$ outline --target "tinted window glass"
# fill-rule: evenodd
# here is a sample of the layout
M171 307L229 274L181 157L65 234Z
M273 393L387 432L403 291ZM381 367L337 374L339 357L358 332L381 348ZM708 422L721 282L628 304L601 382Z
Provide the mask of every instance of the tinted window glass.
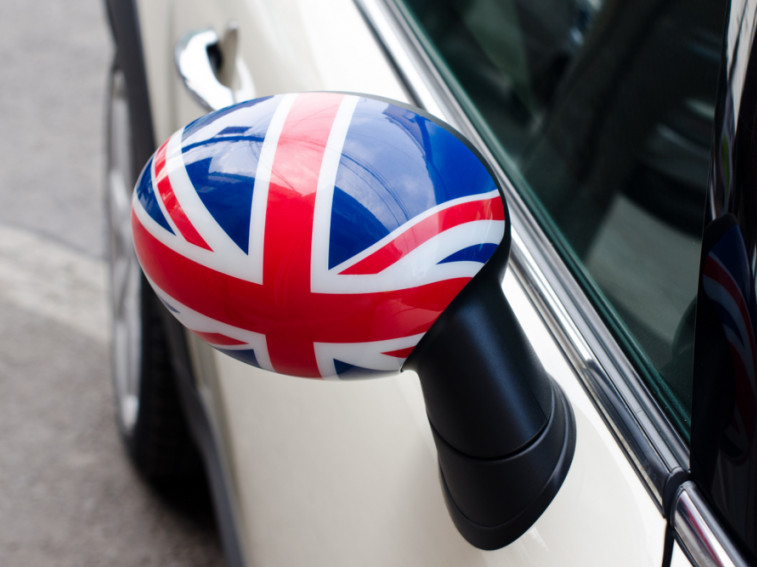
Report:
M412 24L516 185L666 409L685 435L688 431L693 351L693 324L702 219L713 132L714 105L723 29L724 0L405 0Z

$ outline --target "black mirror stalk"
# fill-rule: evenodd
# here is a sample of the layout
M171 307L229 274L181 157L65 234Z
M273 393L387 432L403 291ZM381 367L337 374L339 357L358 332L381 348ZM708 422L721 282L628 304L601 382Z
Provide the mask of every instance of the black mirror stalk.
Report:
M420 377L428 415L438 452L441 478L447 506L457 528L470 543L482 549L497 549L514 541L530 527L552 501L568 472L575 448L575 425L573 415L563 393L547 374L530 347L495 276L474 279L457 297L423 339L404 366L415 371Z

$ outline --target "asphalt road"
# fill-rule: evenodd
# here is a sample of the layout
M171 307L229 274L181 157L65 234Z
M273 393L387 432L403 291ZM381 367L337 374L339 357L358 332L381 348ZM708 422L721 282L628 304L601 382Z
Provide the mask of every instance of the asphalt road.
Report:
M114 421L109 363L109 328L102 198L104 101L107 69L112 51L101 0L2 0L0 7L0 283L0 566L208 566L223 565L207 499L181 494L171 502L157 496L135 475L120 445Z

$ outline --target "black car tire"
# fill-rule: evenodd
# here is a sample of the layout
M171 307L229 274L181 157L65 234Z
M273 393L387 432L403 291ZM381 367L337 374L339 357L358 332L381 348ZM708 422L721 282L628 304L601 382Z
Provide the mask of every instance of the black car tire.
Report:
M131 196L141 163L136 155L132 129L133 110L128 94L125 74L116 60L111 70L108 91L106 180L105 203L109 237L109 256L112 324L112 361L116 411L120 433L132 461L137 469L147 480L156 485L167 485L177 480L200 476L201 466L199 457L186 423L171 362L170 349L162 318L163 307L142 274L133 249L130 227Z

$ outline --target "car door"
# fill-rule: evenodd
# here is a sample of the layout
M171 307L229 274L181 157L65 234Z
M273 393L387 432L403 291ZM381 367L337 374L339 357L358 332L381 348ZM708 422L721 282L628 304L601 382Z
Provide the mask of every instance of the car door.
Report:
M733 301L713 274L713 245L725 249L723 232L734 235L732 251L746 267L751 230L748 211L734 203L748 198L752 183L732 184L737 167L730 155L737 124L750 121L752 109L742 102L742 118L734 118L731 100L750 101L748 67L753 9L745 5L714 2L691 3L557 2L449 2L443 7L410 1L395 3L396 12L428 57L509 176L512 186L574 277L558 272L554 287L565 289L567 281L578 284L606 326L594 363L604 369L611 383L633 385L638 379L662 411L664 420L653 425L639 423L666 465L658 468L641 458L666 516L672 516L675 535L695 561L728 561L727 555L752 557L754 550L748 481L754 437L750 430L754 381L742 375L751 369L751 315L737 315L734 303L751 304L751 290ZM726 537L697 538L675 517L683 500L709 518L715 531L735 529L737 552ZM620 347L632 367L612 369L623 357L615 351L612 365L602 361L602 352ZM677 438L692 449L691 473L697 484L685 481L689 458L680 454ZM729 267L728 274L745 272L740 288L752 287L751 269ZM724 520L722 526L709 515L708 506L699 500L699 489ZM632 443L638 432L621 427L622 443ZM582 315L572 315L572 325L592 315L582 306ZM720 140L720 153L711 158L712 139ZM644 441L631 452L643 453L651 447ZM728 324L740 326L741 337L728 330ZM532 256L539 242L530 241L527 247ZM589 387L599 387L593 369ZM712 302L718 305L720 318L714 317ZM604 400L617 407L617 398L610 396ZM706 465L697 458L707 452Z
M307 2L184 1L171 4L142 2L139 6L157 140L215 106L187 74L173 70L191 40L205 39L211 71L220 69L216 56L226 57L227 77L216 77L233 100L282 92L324 90L368 92L415 103L447 120L467 134L496 167L507 188L514 229L514 248L503 289L541 360L568 395L577 420L577 448L570 474L551 506L526 534L503 550L482 553L458 536L445 510L438 482L436 458L415 376L354 384L317 384L276 377L237 363L193 341L190 345L200 392L211 419L243 555L249 564L474 565L653 565L707 561L705 536L722 547L725 559L739 557L696 485L688 483L694 360L693 339L701 234L726 7L717 2L696 6L584 1L499 2L335 1L325 5Z

